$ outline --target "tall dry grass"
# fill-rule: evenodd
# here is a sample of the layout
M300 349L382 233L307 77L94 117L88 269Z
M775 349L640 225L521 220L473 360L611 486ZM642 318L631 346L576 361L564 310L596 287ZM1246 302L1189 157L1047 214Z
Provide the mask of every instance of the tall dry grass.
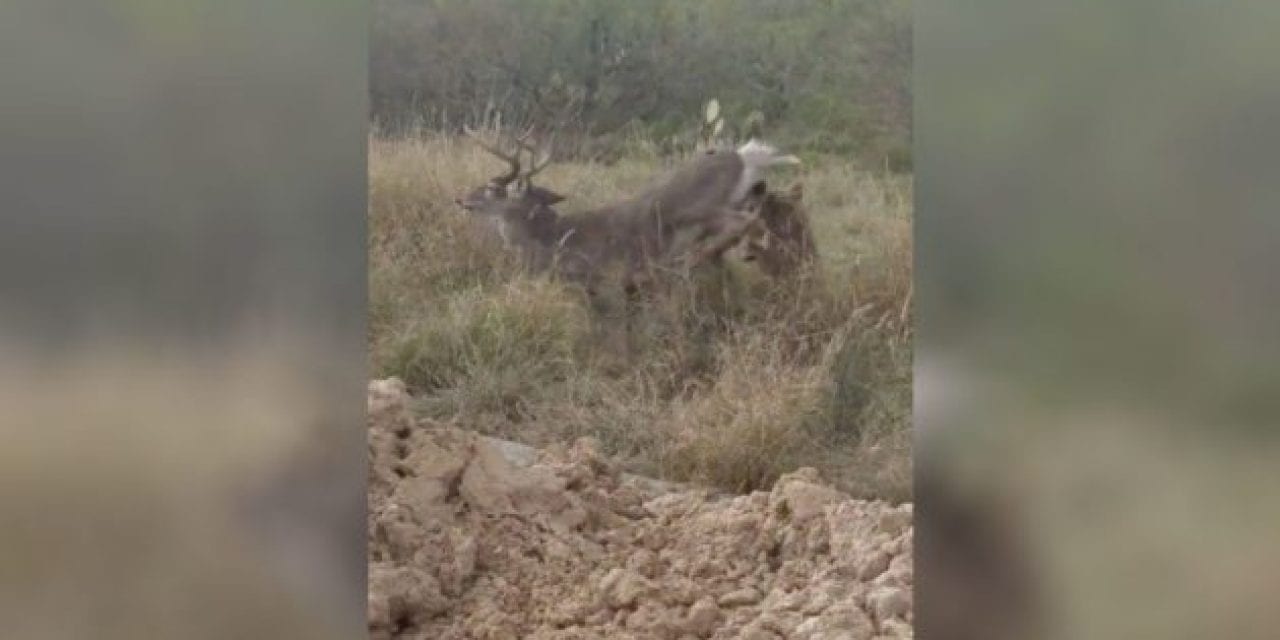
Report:
M775 189L801 179L821 259L819 270L780 284L764 278L751 265L730 261L670 284L643 304L632 331L627 332L617 296L590 303L575 287L521 273L492 230L466 217L452 200L501 169L492 157L460 139L433 138L370 141L370 354L376 376L401 376L415 394L417 411L477 430L541 446L591 435L636 471L670 478L696 480L739 492L766 486L780 474L800 466L817 466L829 480L858 495L898 500L910 498L911 316L911 178L867 173L838 158L809 158L798 175L776 175ZM634 157L608 167L591 164L553 164L539 182L571 197L558 208L567 213L624 198L670 169L669 161Z

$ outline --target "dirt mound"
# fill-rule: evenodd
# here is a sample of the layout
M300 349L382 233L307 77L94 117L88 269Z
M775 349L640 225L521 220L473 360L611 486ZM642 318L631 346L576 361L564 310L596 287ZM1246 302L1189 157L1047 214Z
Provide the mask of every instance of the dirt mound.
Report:
M369 584L369 630L372 638L459 639L796 639L829 640L912 636L912 507L854 500L822 484L815 471L807 468L781 478L770 491L723 498L698 490L667 490L625 476L588 441L580 441L567 451L542 453L522 461L494 441L472 433L414 420L406 412L404 386L394 379L370 383Z

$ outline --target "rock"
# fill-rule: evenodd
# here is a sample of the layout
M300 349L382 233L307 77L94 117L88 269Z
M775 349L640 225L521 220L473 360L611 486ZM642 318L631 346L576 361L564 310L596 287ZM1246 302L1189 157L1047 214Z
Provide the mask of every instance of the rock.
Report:
M616 584L622 577L624 570L621 568L615 567L603 576L597 584L597 589L607 602L608 594L612 593Z
M910 511L900 508L887 510L881 514L878 520L877 527L879 531L891 537L896 537L912 522L912 515Z
M641 548L636 551L626 560L626 568L646 577L651 578L655 576L658 566L656 554L646 548Z
M831 606L833 599L830 595L824 592L818 592L801 608L801 612L805 615L810 616L817 616Z
M781 637L776 633L766 628L757 622L753 622L743 627L738 637L742 640L777 640Z
M886 571L889 565L891 559L888 553L881 551L876 551L862 561L858 566L858 579L865 582L872 579Z
M396 377L392 377L381 380L373 380L368 383L367 404L369 414L375 414L398 410L404 407L409 397L406 390L406 386L403 381Z
M802 621L797 613L785 612L765 612L755 621L761 628L769 630L788 638Z
M775 515L797 524L803 523L822 515L826 505L839 501L843 498L842 494L832 488L816 483L816 471L807 468L793 474L787 474L778 480L771 495L771 507Z
M748 587L729 592L721 596L717 601L721 607L736 607L758 603L761 596L755 589Z
M776 607L783 610L790 611L796 611L801 609L807 602L809 597L806 591L801 590L786 594L777 601Z
M894 558L891 562L887 570L872 581L878 586L888 586L907 587L911 585L913 578L912 557L909 555L901 555Z
M818 617L812 617L806 619L794 628L794 634L801 638L809 638L819 632L819 625L822 623Z
M810 640L863 640L872 637L852 631L845 631L832 630L828 631L821 631L812 636Z
M639 631L648 628L652 621L651 616L648 612L641 610L636 610L627 616L625 623L625 628L635 631Z
M885 621L880 624L881 637L900 639L909 639L914 637L914 633L912 625L903 620L895 618Z
M653 592L654 586L649 580L633 571L615 567L604 576L597 585L597 591L602 597L605 604L611 608L616 609L632 607L640 599Z
M821 615L807 620L796 629L796 634L802 637L806 635L811 638L862 640L868 640L874 635L875 629L871 619L858 607L846 603L831 607Z
M877 620L884 621L894 618L905 618L912 605L910 592L904 589L895 587L881 587L872 591L867 597L867 604L875 616Z
M654 592L654 586L648 579L632 571L624 570L614 585L609 595L609 605L615 608L624 608L634 606L642 597L646 597Z
M720 621L721 613L716 604L709 599L704 598L698 601L692 606L684 623L684 630L700 637L706 637L714 632Z
M470 579L476 571L477 549L475 538L468 536L462 536L454 546L454 559L453 568L458 579L464 581Z
M448 610L450 602L442 593L436 580L428 574L414 572L406 568L393 567L383 564L370 567L368 594L368 626L372 629L393 629L401 621L419 621L438 615Z

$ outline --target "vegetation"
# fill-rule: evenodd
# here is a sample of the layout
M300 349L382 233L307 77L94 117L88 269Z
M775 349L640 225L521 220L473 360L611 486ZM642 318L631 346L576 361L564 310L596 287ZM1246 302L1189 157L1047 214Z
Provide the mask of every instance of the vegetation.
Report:
M375 0L370 75L373 117L379 131L392 136L420 130L456 132L463 125L534 123L561 130L562 153L585 157L607 156L638 143L652 143L665 153L677 153L697 137L699 108L714 97L723 105L727 135L741 137L758 132L793 151L818 151L857 157L867 166L909 168L910 121L911 13L907 0L471 0Z
M766 279L752 265L729 260L645 302L630 333L615 299L593 307L576 288L545 278L522 275L493 230L468 218L452 200L495 173L494 158L460 138L427 133L412 138L370 140L370 351L376 376L400 375L416 395L416 409L426 416L543 447L590 435L635 471L673 479L697 480L740 491L766 486L780 473L811 465L852 494L900 500L910 497L911 315L911 178L860 169L847 158L821 157L773 183L783 189L789 179L801 179L822 262L820 270L779 284ZM656 158L628 157L609 167L587 161L552 164L539 181L573 197L560 206L567 212L621 199L658 177L667 167Z
M909 171L911 26L908 0L375 0L370 73L373 131L370 143L370 351L375 374L399 376L410 386L422 415L543 447L590 435L636 471L674 479L696 480L739 491L767 486L779 473L810 465L853 494L903 500L910 495L911 319L911 185ZM821 261L820 269L781 283L765 278L754 266L733 260L674 283L646 301L629 324L617 294L590 301L573 286L522 273L493 230L470 219L452 202L498 170L492 157L457 136L464 126L493 128L553 131L556 162L538 180L571 198L558 207L566 214L630 197L707 141L762 137L807 161L770 184L778 191L801 179Z

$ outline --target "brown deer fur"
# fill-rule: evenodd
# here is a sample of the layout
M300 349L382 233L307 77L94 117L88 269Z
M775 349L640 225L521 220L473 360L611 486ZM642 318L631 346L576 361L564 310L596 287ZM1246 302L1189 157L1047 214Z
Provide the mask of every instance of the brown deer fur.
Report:
M593 290L610 266L622 265L624 287L631 292L656 269L680 266L687 268L717 252L707 252L706 247L730 246L754 221L767 194L760 173L771 165L798 162L793 156L783 156L766 145L752 141L737 150L720 150L704 153L665 180L624 201L572 215L560 216L552 206L565 198L556 193L531 184L530 175L520 176L518 156L505 155L486 144L484 148L510 162L513 169L457 201L471 213L496 219L507 245L520 251L528 266L536 270L553 269ZM509 193L506 186L518 178L524 185Z
M769 192L764 198L758 219L753 222L744 234L740 244L743 260L755 262L763 272L774 278L790 275L816 260L816 251L808 216L803 205L803 184L796 182L784 193Z

